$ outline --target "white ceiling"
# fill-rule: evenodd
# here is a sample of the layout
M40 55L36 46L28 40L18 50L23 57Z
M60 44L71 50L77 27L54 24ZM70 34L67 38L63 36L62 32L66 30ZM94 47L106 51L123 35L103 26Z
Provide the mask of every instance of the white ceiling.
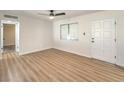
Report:
M71 17L77 16L84 15L97 12L100 12L100 10L55 10L55 13L59 13L64 12L66 13L66 15L60 16L56 16L54 20L58 20ZM51 21L48 16L42 15L38 15L38 13L47 14L49 14L49 10L25 10L24 12L28 14L36 17L45 19Z
M4 12L6 14L11 14L11 13L19 15L26 15L39 18L44 19L50 21L54 21L52 20L50 20L48 16L40 15L38 15L38 13L47 14L51 13L48 11L50 10L0 10L0 12ZM66 15L60 16L56 16L54 20L60 20L61 19L68 18L76 16L84 15L88 14L103 11L101 10L55 10L55 13L59 13L64 12L66 13Z

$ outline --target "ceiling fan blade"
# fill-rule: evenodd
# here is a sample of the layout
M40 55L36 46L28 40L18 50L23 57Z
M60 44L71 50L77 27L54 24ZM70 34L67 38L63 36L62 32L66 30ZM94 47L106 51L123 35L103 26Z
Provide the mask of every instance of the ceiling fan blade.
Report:
M49 14L38 13L38 15L49 16Z
M65 13L59 13L55 14L55 16L58 16L65 15Z

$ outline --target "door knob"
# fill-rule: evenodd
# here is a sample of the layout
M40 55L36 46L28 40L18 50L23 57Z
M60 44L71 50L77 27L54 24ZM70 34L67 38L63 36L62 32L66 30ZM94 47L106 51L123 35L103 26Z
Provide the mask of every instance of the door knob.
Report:
M94 43L94 41L90 41L93 43Z
M94 40L94 38L91 39Z

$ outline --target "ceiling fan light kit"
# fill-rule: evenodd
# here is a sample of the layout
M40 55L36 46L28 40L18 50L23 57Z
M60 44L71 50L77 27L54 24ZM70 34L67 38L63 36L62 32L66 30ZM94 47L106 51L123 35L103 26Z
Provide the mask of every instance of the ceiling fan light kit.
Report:
M40 15L44 15L49 16L49 19L54 19L56 15L57 16L67 15L64 13L57 13L55 14L54 10L50 10L49 12L51 12L47 15L48 14L37 13Z
M54 19L56 17L53 16L49 16L49 19Z

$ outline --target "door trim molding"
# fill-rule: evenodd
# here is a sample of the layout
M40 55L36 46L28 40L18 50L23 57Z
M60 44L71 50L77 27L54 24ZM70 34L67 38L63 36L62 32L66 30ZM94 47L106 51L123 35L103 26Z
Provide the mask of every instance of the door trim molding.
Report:
M3 34L2 36L3 32L3 24L15 24L15 44L17 45L18 42L18 50L16 49L15 48L16 52L19 52L20 47L20 25L19 21L11 20L0 20L0 37L1 35L0 42L1 40L0 45L0 53L2 53L4 51L2 50L3 44L2 45L3 41L2 38L3 40ZM18 33L18 38L19 40L17 40L17 35Z

